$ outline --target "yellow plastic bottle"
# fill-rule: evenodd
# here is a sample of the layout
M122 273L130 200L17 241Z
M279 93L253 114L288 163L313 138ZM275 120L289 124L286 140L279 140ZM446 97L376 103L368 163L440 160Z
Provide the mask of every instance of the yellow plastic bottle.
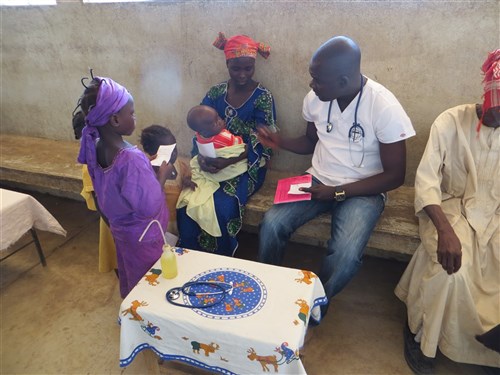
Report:
M167 279L171 279L176 277L178 273L177 264L177 258L174 251L173 247L167 244L163 245L163 253L161 257L162 276Z

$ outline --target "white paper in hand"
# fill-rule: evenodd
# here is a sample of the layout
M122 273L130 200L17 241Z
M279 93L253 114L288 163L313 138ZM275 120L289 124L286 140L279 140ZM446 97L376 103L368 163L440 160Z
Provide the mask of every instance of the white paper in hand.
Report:
M214 144L212 143L202 144L198 142L197 143L198 149L200 154L203 156L211 158L216 158L217 156L215 150Z
M173 152L176 146L176 144L171 144L173 145L160 145L158 151L156 158L151 161L152 166L161 166L164 160L165 162L169 163Z
M300 190L298 189L301 188L307 188L311 187L311 183L301 183L297 184L294 184L290 185L290 190L289 188L288 194L306 194L308 193Z

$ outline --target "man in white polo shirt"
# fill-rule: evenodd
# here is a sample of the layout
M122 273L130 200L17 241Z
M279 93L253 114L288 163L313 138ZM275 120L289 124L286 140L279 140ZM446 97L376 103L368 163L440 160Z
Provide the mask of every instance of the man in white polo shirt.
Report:
M322 213L331 212L331 235L320 275L328 296L332 297L343 289L360 267L364 249L371 233L384 209L385 199L384 193L402 185L405 177L406 159L405 139L416 135L411 122L395 96L383 86L362 75L360 69L361 52L355 41L343 36L337 36L324 43L313 55L309 69L312 80L310 84L311 90L306 96L303 103L303 116L307 123L305 135L294 138L286 138L262 128L258 129L260 141L266 146L283 149L299 154L313 154L311 167L306 171L313 176L313 187L301 189L312 194L312 200L275 205L266 213L260 227L258 261L279 265L282 261L287 241L294 231L308 221Z

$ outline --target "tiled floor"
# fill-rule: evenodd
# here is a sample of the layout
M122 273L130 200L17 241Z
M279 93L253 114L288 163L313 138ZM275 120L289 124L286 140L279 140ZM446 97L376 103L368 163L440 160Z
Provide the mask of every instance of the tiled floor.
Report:
M117 318L120 301L117 280L113 273L99 274L97 268L98 221L96 215L86 210L84 203L38 194L34 196L58 219L68 232L67 238L41 232L39 236L47 258L47 267L40 266L33 243L0 264L0 305L1 311L0 374L91 374L146 373L143 360L140 356L126 369L118 367L119 347L119 330ZM306 348L305 366L309 375L336 374L411 374L403 357L402 329L405 318L405 307L393 294L393 289L405 267L404 263L366 257L362 269L348 287L333 300L329 313L318 327L314 328L314 333ZM322 249L296 245L291 245L288 250L286 266L318 270ZM454 363L440 355L437 359L436 374L484 374L482 367ZM257 236L242 233L237 256L255 260ZM165 363L160 370L165 374L200 374L205 372L181 364ZM25 237L15 247L25 245L30 238Z

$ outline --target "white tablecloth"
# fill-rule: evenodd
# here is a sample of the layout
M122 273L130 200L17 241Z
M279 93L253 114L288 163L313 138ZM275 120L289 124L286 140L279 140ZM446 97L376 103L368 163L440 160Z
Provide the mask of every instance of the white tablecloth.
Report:
M287 374L306 374L299 356L310 317L319 322L321 315L319 306L327 302L323 287L316 275L308 271L274 266L190 250L176 248L179 273L175 279L164 279L161 275L161 268L159 260L124 300L120 309L121 336L120 345L120 366L127 366L142 349L150 348L163 359L184 361L189 364L225 374L258 374L265 370ZM166 301L166 292L170 289L195 280L203 281L214 280L234 283L233 295L226 295L222 303L206 309L192 309L175 306ZM200 305L207 298L181 297L176 301Z
M65 236L66 232L54 217L35 199L29 195L16 192L0 188L0 250L4 250L14 243L25 233L29 230L34 227L41 230L51 232Z

